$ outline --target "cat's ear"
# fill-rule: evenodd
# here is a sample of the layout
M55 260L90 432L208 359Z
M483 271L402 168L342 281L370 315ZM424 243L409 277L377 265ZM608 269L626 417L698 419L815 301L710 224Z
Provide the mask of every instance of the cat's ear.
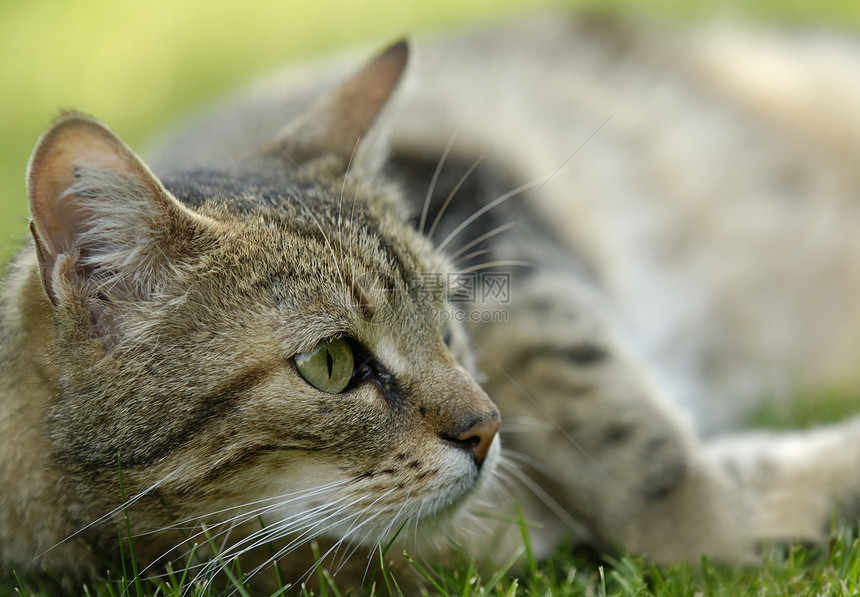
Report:
M306 112L282 131L273 143L262 150L269 154L282 154L299 163L318 157L334 155L349 161L395 89L403 74L408 60L409 50L407 41L401 40L386 49L350 78L318 99Z
M63 289L71 286L86 287L103 296L113 295L133 299L145 299L164 283L165 271L171 268L171 247L193 223L194 215L175 200L136 155L104 125L89 117L73 114L60 118L40 139L30 160L27 177L32 231L40 263L42 280L47 295L55 305L61 302Z

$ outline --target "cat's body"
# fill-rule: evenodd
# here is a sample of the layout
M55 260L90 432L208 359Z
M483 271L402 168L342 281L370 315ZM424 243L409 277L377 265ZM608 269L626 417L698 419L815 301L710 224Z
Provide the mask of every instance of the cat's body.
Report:
M851 387L860 370L860 192L857 113L850 113L851 77L860 70L857 47L776 38L753 53L772 74L809 44L794 77L832 86L834 128L787 88L772 98L760 94L756 79L730 78L722 66L749 38L717 35L669 40L612 23L554 17L420 46L412 70L380 127L390 136L390 160L368 130L398 79L405 59L400 45L309 109L307 104L345 70L286 75L202 117L163 143L150 159L160 183L100 125L73 116L61 121L39 144L29 170L36 247L18 260L4 290L0 494L0 554L7 563L69 570L96 565L88 550L112 543L123 497L143 496L128 509L136 531L154 530L179 520L191 529L246 512L232 545L261 517L289 541L346 536L370 546L402 525L450 518L480 486L491 487L470 507L511 511L511 496L523 500L526 516L546 523L531 533L542 554L566 538L603 549L629 549L663 561L713 556L750 560L763 540L822 539L836 503L849 517L860 500L860 420L803 434L740 437L701 443L686 417L690 411L708 433L738 419L750 397L783 393L790 387ZM320 342L346 338L350 348L329 344L328 376L335 376L337 349L352 353L357 373L334 393L315 391L298 364ZM475 373L509 425L502 442L522 470L493 483L499 452L497 411L467 372ZM476 294L445 307L443 281L459 269ZM183 541L174 532L141 537L141 549L152 559ZM454 264L406 225L404 208ZM486 536L462 537L466 549L482 549ZM508 543L495 542L502 558L520 532L513 524ZM522 185L521 191L485 213L482 208Z

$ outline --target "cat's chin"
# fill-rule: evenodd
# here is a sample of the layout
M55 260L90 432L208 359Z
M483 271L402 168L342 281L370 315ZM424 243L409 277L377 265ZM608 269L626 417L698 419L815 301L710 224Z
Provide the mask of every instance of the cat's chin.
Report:
M445 495L433 496L423 508L419 508L415 522L416 531L404 539L416 546L437 544L442 538L458 535L460 526L470 526L474 515L470 512L469 504L482 501L482 497L498 483L497 472L501 458L501 447L497 437L480 468L470 463L471 472L463 477L460 483ZM408 527L408 521L402 521L394 527L398 528L405 523Z

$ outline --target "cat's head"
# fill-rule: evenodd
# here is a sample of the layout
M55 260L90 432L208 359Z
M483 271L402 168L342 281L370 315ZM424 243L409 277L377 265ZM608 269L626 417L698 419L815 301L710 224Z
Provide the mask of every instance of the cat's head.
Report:
M46 300L51 302L56 338L51 358L60 374L49 426L54 453L82 523L139 494L137 526L147 528L198 517L211 527L234 517L263 518L284 536L347 536L370 544L405 521L418 522L453 512L491 472L498 457L498 411L469 373L462 335L445 300L449 263L405 223L396 191L353 154L400 79L406 63L406 44L395 44L349 80L326 95L252 157L157 178L126 145L98 121L75 114L62 117L41 137L28 172L33 234Z

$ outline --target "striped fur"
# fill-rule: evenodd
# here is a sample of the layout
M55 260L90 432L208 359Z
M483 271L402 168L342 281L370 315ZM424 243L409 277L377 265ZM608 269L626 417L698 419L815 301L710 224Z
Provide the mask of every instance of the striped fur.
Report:
M385 107L405 68L407 47L397 44L315 101L329 75L285 74L213 110L164 139L146 164L103 125L79 114L63 117L39 141L28 172L34 241L12 264L4 287L0 355L0 558L14 567L47 568L72 576L96 572L98 557L115 549L115 525L127 509L150 574L212 535L224 562L238 555L263 568L271 564L269 544L295 579L309 570L308 543L320 539L337 565L349 554L359 583L371 548L394 534L430 555L449 537L469 551L505 559L520 540L519 526L469 516L475 512L513 513L515 502L543 525L532 530L535 551L544 556L561 543L640 553L660 562L700 558L753 561L763 541L823 540L836 503L850 521L860 497L860 420L798 433L712 436L737 422L755 395L778 394L798 378L810 387L854 387L860 355L860 306L856 150L850 134L817 134L813 116L788 88L780 98L763 95L752 79L734 78L721 58L742 50L772 66L811 51L800 77L848 80L860 67L856 45L773 36L756 45L745 34L712 30L673 36L607 20L554 16L420 45L412 79L393 106ZM324 394L303 380L291 358L330 338L348 338L356 359L355 375L343 395ZM205 549L199 577L217 572L218 562ZM503 449L495 436L499 409L505 418Z

